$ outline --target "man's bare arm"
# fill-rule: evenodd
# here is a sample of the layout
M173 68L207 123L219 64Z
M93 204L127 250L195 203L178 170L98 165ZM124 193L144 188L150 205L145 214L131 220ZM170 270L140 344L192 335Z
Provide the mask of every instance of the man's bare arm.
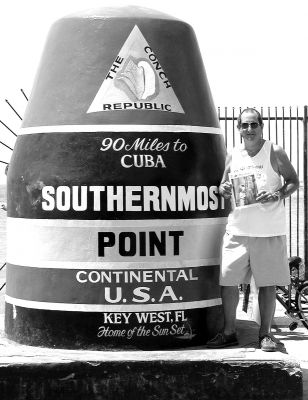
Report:
M264 190L258 193L256 200L262 202L275 201L286 198L299 188L299 180L297 174L288 157L286 153L282 147L277 145L273 145L273 149L271 153L271 163L274 170L283 177L285 182L283 186L277 191L275 193L271 193Z
M299 181L298 176L287 155L283 148L279 146L273 146L274 153L276 157L277 166L279 174L284 178L285 183L279 191L281 195L281 198L285 198L289 196L299 188Z
M232 191L231 193L232 188L232 184L229 181L229 176L231 164L232 156L229 154L228 153L226 159L225 163L225 167L222 179L219 187L219 191L220 195L227 199L231 197Z

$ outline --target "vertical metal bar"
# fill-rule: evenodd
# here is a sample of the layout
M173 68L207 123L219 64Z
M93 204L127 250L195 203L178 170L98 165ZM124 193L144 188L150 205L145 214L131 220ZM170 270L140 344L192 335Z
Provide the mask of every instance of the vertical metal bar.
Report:
M283 143L282 146L285 151L285 111L283 106L282 108L282 139ZM286 201L284 198L284 204L286 207Z
M297 256L299 256L300 250L299 251L300 245L300 234L299 236L300 231L299 226L300 222L299 213L300 209L299 196L299 188L296 193L296 229L297 227L296 234L296 239L297 245L296 249L297 253ZM296 169L298 176L300 176L299 165L299 111L297 106L296 111L296 152L297 156Z
M270 115L270 107L268 107L268 117L267 115L268 123L268 139L271 140L271 128L270 124L271 126Z
M304 135L303 142L304 140L303 147L303 159L304 169L303 174L304 174L303 178L304 182L304 249L305 269L305 278L308 279L308 241L308 203L307 205L308 199L308 193L307 180L308 182L307 171L308 143L307 137L308 131L308 107L307 104L304 108L303 127Z
M239 109L239 113L240 115L242 111L242 107L240 107ZM240 143L242 143L242 137L240 134Z
M275 126L276 140L276 144L278 144L278 127L277 112L277 105L275 108Z
M285 118L284 107L282 107L282 126L283 142L283 147L285 150Z
M292 157L293 159L292 154L292 108L290 105L289 110L289 122L290 128L289 135L290 149L289 147L290 156L290 160L292 163Z
M263 106L261 106L260 111L261 117L264 125L264 119L263 110ZM264 134L264 129L263 132Z
M232 129L233 143L233 147L235 147L235 118L234 107L232 107Z
M222 108L218 107L217 114L218 114L218 118L220 126L221 127L222 127L221 120L222 119L221 116L221 109ZM224 132L224 139L226 143L226 132Z
M228 125L227 114L227 107L225 107L225 135L226 139L225 144L227 148L228 144L228 136L227 131L228 133L228 128L227 123Z
M289 204L289 251L291 257L292 255L292 200L291 195L289 198L288 196ZM289 110L289 158L292 163L292 109L290 105Z

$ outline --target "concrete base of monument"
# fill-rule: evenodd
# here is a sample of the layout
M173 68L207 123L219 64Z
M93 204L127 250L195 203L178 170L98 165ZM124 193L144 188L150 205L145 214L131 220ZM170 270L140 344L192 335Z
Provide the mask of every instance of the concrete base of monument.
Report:
M0 386L1 400L46 399L68 400L72 399L93 400L100 399L109 400L113 399L120 400L157 400L183 399L188 400L223 399L259 399L275 399L294 400L302 398L302 374L299 363L286 354L282 343L279 353L266 353L257 348L258 327L256 323L246 320L238 320L238 329L240 346L232 348L212 351L203 347L194 347L186 349L163 351L99 351L54 349L28 346L15 343L6 338L2 329L0 339Z

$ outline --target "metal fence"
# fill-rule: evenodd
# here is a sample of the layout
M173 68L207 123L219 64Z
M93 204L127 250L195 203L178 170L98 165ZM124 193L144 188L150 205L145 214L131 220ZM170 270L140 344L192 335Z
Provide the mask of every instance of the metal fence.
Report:
M265 138L283 147L298 174L301 183L300 187L292 196L285 200L285 204L287 213L288 233L288 250L290 256L297 255L305 259L306 266L308 266L307 255L307 141L308 105L301 108L297 107L264 107L256 108L261 113L264 123L263 133ZM237 117L243 108L218 107L218 116L221 124L221 128L224 133L227 150L231 150L232 148L240 143L241 139L237 129Z

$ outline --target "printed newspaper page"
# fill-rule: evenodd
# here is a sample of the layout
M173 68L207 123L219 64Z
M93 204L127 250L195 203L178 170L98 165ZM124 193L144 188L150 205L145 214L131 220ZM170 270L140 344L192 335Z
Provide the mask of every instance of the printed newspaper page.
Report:
M248 207L255 206L258 204L256 200L257 195L258 191L255 174L253 173L248 173L244 174L229 174L229 178L232 185L232 195L235 207Z

